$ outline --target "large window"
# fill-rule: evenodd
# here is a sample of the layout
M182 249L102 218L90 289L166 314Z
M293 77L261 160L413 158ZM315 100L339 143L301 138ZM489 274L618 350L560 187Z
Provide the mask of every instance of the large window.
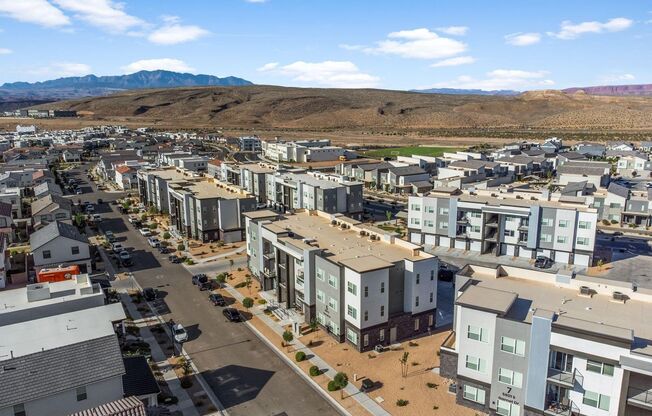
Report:
M358 344L358 334L350 328L347 328L346 331L346 336L347 340L356 345Z
M464 399L472 401L481 404L485 404L485 391L482 389L467 385L464 385L463 390L463 395Z
M596 373L611 376L613 376L614 372L614 365L604 363L597 361L587 360L586 370Z
M542 233L540 237L540 241L543 242L549 243L552 242L552 235L550 234L546 234Z
M316 272L316 276L319 280L324 281L325 279L325 274L324 270L317 268Z
M411 204L410 209L414 211L421 211L421 206L418 204Z
M599 409L608 411L610 403L610 397L608 396L586 390L583 397L583 404L593 407L599 408Z
M347 305L347 315L354 319L357 319L357 309L350 305Z
M71 249L72 255L78 255L80 252L79 246L75 246L71 247Z
M480 358L467 355L466 358L465 364L466 368L483 373L486 371L486 361Z
M328 282L330 286L336 289L338 288L338 281L337 277L333 275L329 275L328 278Z
M26 412L25 409L24 404L18 404L13 406L13 410L14 416L26 416Z
M357 295L357 286L352 282L347 282L347 291L352 294L355 295Z
M522 387L522 373L507 369L503 368L499 368L498 378L499 382L515 387L520 388Z
M590 242L590 239L586 237L577 237L577 245L579 245L588 246Z
M591 227L591 223L587 221L579 221L578 226L579 229L590 229Z
M568 220L560 220L558 223L559 228L568 228L570 224L570 221Z
M449 211L449 208L439 208L439 214L442 215L448 215Z
M552 218L542 218L541 222L542 226L553 226L553 224L554 222Z
M44 250L43 253L43 257L44 259L48 259L51 258L51 251L47 250Z
M334 299L329 297L328 303L328 307L334 310L338 310L338 301Z
M317 290L316 293L317 300L323 303L325 302L325 295L323 291L319 290Z
M514 339L509 337L501 337L501 351L520 356L525 356L525 342L521 340Z
M483 342L487 342L488 340L488 336L487 331L483 328L471 325L468 325L467 330L467 338L474 340Z
M562 244L563 244L567 243L568 239L568 237L566 236L557 236L557 243Z
M503 416L520 416L520 408L518 405L499 399L497 402L497 407L496 414Z

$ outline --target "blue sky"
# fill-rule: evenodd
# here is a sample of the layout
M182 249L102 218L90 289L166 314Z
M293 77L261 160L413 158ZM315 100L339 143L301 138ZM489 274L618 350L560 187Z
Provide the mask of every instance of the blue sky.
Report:
M644 1L522 0L518 1L431 1L207 0L0 0L0 82L33 81L91 73L102 75L130 73L142 69L166 69L196 73L239 76L260 84L321 87L370 87L400 89L439 87L523 90L609 84L652 83L652 12L652 2Z

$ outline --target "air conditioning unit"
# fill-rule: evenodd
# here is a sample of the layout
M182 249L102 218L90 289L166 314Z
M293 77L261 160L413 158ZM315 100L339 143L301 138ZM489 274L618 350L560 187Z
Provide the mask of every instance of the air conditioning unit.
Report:
M580 295L583 296L588 297L592 297L593 293L593 289L587 286L580 286Z
M614 291L612 294L612 298L614 301L621 302L625 302L630 298L625 294L623 293L618 291Z

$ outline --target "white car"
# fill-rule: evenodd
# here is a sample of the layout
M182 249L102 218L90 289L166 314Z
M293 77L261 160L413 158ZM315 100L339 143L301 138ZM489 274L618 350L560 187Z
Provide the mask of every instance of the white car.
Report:
M92 218L94 222L100 222L102 221L102 217L98 214L93 214Z
M121 243L116 243L118 242L111 244L112 251L116 253L120 253L121 251L125 250Z
M146 237L150 237L152 234L150 230L146 228L140 228L139 231L141 234L142 235Z
M93 213L95 210L94 206L92 204L88 204L85 209L87 213Z
M150 246L155 248L160 246L160 241L155 237L149 237L147 241Z
M180 324L176 324L173 326L172 333L173 331L174 340L178 343L182 343L188 340L188 335L184 327Z

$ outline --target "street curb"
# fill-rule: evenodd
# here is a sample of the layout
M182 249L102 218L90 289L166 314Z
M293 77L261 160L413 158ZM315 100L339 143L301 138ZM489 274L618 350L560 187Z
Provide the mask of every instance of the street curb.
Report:
M298 366L281 351L256 328L252 324L245 320L245 325L262 341L284 361L290 368L307 382L313 389L330 403L341 414L347 416L352 416L338 401L325 392L321 386L314 381L311 377L304 373L302 369Z

